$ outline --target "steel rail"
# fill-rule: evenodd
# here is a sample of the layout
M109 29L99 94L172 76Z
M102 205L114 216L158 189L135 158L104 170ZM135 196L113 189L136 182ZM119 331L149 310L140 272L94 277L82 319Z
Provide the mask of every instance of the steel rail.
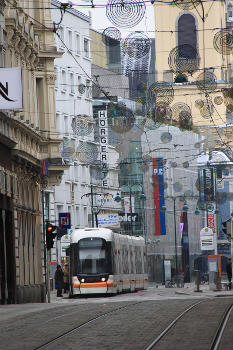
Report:
M51 344L60 339L68 335L69 335L85 326L90 324L91 323L108 315L127 308L143 303L145 301L141 301L139 302L138 302L126 305L107 312L93 318L61 334L55 337L43 344L39 346L32 349L33 350L40 350Z
M216 332L216 334L211 345L209 350L218 350L219 346L221 340L225 329L229 318L231 313L233 309L233 304L228 307L223 316L223 318Z
M159 336L156 337L156 338L150 345L143 349L144 350L149 350L153 349L153 348L167 333L185 314L195 307L201 303L202 303L206 300L202 300L192 305L185 310L170 323L163 332L161 332ZM213 350L212 348L211 350Z

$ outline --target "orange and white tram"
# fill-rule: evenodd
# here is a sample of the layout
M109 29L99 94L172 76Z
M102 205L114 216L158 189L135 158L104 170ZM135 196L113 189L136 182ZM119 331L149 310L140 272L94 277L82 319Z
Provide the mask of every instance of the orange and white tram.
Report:
M141 237L129 236L116 233L109 229L105 228L85 228L83 229L77 229L72 233L70 249L70 296L86 294L110 294L119 293L125 291L134 291L147 288L148 281L146 257L145 239Z

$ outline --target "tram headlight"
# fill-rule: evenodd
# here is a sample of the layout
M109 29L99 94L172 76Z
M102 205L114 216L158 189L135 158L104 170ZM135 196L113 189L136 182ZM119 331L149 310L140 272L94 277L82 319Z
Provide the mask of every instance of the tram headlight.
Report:
M101 279L102 282L105 282L106 279L103 277Z
M81 283L84 283L85 281L85 279L83 277L81 280Z

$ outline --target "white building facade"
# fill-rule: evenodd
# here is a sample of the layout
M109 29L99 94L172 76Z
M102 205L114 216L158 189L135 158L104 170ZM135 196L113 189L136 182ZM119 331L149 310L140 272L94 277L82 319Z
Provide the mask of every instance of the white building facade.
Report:
M89 29L91 22L90 17L72 8L67 7L55 37L58 50L63 52L63 56L55 61L55 71L57 75L56 88L56 104L57 130L63 141L61 148L61 153L64 163L70 165L70 169L65 172L60 186L55 186L47 192L49 207L49 221L59 226L59 213L70 213L71 219L71 230L91 226L96 224L96 213L111 213L120 209L120 205L113 201L118 189L118 173L115 168L117 162L118 154L113 147L102 145L94 136L95 124L99 123L93 119L92 102L91 61ZM102 150L112 154L105 159L111 159L111 165L107 166L108 170L104 177L97 171L93 170L93 163L101 164ZM52 18L55 23L59 23L61 18L60 11L52 10ZM59 246L56 253L52 254L52 260L60 259ZM58 1L52 1L52 7L59 9L61 5ZM92 165L92 172L89 166ZM65 248L63 247L63 255Z

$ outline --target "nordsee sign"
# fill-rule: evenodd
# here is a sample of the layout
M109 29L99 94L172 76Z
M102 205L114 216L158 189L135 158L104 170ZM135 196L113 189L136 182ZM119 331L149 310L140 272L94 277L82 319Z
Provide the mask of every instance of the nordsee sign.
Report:
M21 109L23 108L22 97L22 75L20 66L15 68L0 68L0 110L7 109Z

